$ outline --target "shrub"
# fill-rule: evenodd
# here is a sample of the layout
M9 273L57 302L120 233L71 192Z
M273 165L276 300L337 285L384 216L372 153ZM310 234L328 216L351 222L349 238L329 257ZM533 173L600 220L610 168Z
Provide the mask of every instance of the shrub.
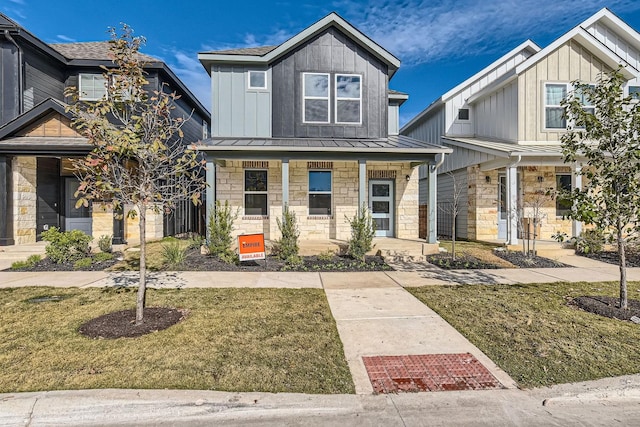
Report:
M42 233L42 240L49 242L45 249L47 256L54 262L59 264L76 260L84 257L91 252L89 244L93 238L80 230L60 232L58 228L53 227Z
M11 268L11 269L16 270L24 268L31 268L35 266L42 258L40 255L32 255L28 257L26 261L17 261L12 263Z
M167 264L170 266L176 266L181 264L185 261L187 248L183 246L178 240L172 241L162 244L162 256L165 264Z
M84 268L88 268L92 265L93 261L91 257L85 257L75 261L73 266L75 270L83 269Z
M576 252L581 253L587 254L592 253L599 253L604 250L605 238L604 234L601 230L594 229L590 230L586 230L581 233L580 236L575 239Z
M217 257L226 263L235 255L231 249L233 241L232 234L235 220L237 219L239 210L234 213L227 200L223 206L220 201L216 201L213 214L209 216L208 227L209 240L208 244L209 254Z
M112 253L102 252L94 255L94 258L93 258L95 262L101 262L113 260L114 256Z
M370 213L364 203L362 207L356 215L352 218L345 217L349 223L351 228L351 238L348 242L347 254L353 258L363 260L365 259L365 254L373 248L372 241L375 234L375 224Z
M326 249L328 250L324 251L317 255L317 257L319 261L328 262L333 261L333 260L335 256L335 252L330 249Z
M110 235L103 235L99 237L98 242L98 246L100 250L104 253L111 253L112 251L112 236Z
M299 234L295 212L291 211L288 205L285 205L282 220L275 218L282 237L274 242L274 252L277 257L287 262L291 261L296 263L296 258L298 258L299 248L298 240Z

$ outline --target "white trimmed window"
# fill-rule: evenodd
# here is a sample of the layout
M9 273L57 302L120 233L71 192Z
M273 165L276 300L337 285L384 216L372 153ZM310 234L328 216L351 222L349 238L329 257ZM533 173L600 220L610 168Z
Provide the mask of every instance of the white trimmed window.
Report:
M564 110L561 105L562 100L567 97L567 89L568 85L563 83L558 84L554 83L555 84L545 84L545 129L566 129L567 125L566 120L564 117Z
M106 80L102 74L79 74L79 99L87 101L97 101L106 98L107 92Z
M638 100L640 99L640 86L629 86L628 89L628 95L632 97L633 99Z
M330 123L330 112L330 83L329 74L325 73L303 73L303 123Z
M458 110L458 120L466 121L470 120L470 112L468 108L461 108L459 109Z
M360 75L346 74L335 74L335 123L344 124L361 124L362 120L362 78Z
M251 215L268 216L268 207L267 203L268 199L268 188L267 183L268 175L267 170L245 170L244 197L244 211L245 215Z
M267 89L267 71L257 71L253 70L248 72L248 89L259 89L263 90Z
M332 215L332 172L325 170L312 170L308 172L309 178L309 215L329 216Z

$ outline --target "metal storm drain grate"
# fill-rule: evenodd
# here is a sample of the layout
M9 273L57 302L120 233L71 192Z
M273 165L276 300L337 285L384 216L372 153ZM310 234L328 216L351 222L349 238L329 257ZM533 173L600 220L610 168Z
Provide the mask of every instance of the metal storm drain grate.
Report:
M376 394L388 393L428 391L447 391L499 389L503 388L499 381L470 353L461 354L439 354L396 356L381 356L363 357L363 361Z

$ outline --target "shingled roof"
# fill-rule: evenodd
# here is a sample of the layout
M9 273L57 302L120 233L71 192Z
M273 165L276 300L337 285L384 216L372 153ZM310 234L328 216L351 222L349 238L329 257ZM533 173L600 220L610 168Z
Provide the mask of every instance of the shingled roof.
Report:
M279 46L261 46L259 47L252 47L246 48L232 49L213 51L202 52L202 53L215 54L238 55L262 56L269 53Z
M51 47L68 59L101 60L111 60L109 53L110 42L106 41L100 42L82 42L76 43L50 44ZM159 59L145 54L139 53L139 56L142 61L153 62L162 62Z

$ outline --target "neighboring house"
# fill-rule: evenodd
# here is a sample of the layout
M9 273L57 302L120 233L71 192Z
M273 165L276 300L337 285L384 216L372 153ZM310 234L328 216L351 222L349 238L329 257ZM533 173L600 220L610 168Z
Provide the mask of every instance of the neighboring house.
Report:
M581 185L581 177L575 173L580 164L563 164L560 139L567 128L560 102L572 89L572 81L596 83L600 74L622 67L622 72L627 79L626 93L640 92L640 35L607 9L603 9L543 49L530 41L525 42L490 65L443 95L400 129L402 134L434 144L441 144L454 150L439 170L438 187L438 202L443 212L451 201L453 181L464 189L460 198L464 209L457 219L457 237L517 244L522 218L533 217L532 206L541 204L541 239L550 239L553 233L562 232L575 236L580 233L582 224L563 219L570 207L558 200L545 199L544 193L549 189L576 188ZM451 219L440 213L438 232L444 235L451 235ZM421 194L427 191L427 181L421 181ZM421 203L427 203L426 197L421 195Z
M301 239L350 239L350 228L346 217L352 218L363 204L368 205L377 226L376 235L401 238L418 238L418 164L433 164L433 180L437 161L450 149L398 135L398 110L408 95L388 89L388 83L400 66L399 60L336 14L332 13L278 46L199 53L199 59L212 79L212 137L198 147L207 154L208 210L212 209L214 200L227 201L239 212L235 233L264 233L267 239L277 239L279 235L276 219L281 217L285 204L296 214ZM432 233L428 240L434 244L436 235Z
M81 101L98 100L107 93L101 66L112 67L113 63L108 56L108 42L46 44L4 15L0 16L0 246L35 242L43 231L55 226L65 230L80 229L96 237L113 234L115 242L138 238L137 220L119 220L101 205L76 209L74 193L79 183L72 173L70 159L86 155L91 148L87 141L71 128L71 115L65 111L65 88L71 86L78 87ZM192 116L183 128L186 143L192 143L208 136L210 114L169 68L161 60L141 54L148 74L149 90L161 90L163 84L167 84L164 90L176 91L181 96L174 113L181 117ZM191 204L184 202L174 213L167 215L152 215L147 235L157 237L202 229L203 217Z

